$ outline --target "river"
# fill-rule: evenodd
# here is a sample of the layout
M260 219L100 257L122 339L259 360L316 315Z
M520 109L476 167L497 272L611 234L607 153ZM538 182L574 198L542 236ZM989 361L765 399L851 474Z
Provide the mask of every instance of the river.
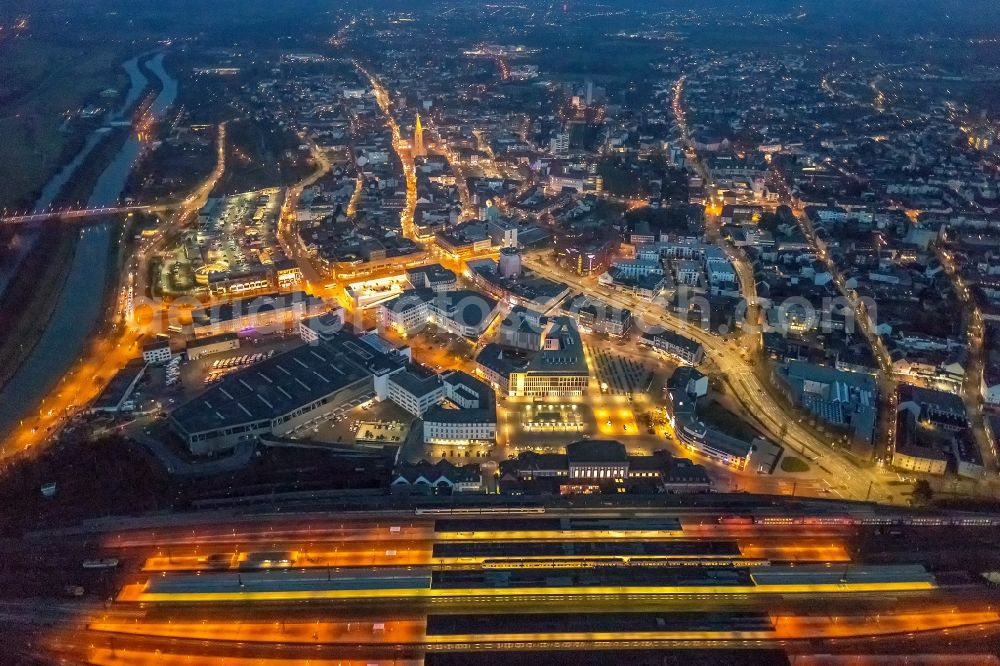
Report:
M129 112L149 82L139 67L140 55L125 62L122 66L129 78L129 87L120 108L109 110L104 117L102 127L93 130L87 137L84 144L74 157L61 168L44 186L32 212L42 213L52 205L64 187L97 145L109 135L110 123L122 120ZM0 270L0 295L2 295L19 268L21 262L33 247L38 237L38 225L28 224L16 234L15 243L16 250Z
M111 257L111 243L118 240L115 231L120 227L108 220L99 224L83 227L70 270L50 320L32 352L0 392L0 433L6 433L27 410L40 402L80 356L102 313ZM101 173L87 202L88 207L112 206L118 202L131 172L141 154L142 144L133 132L114 158ZM149 108L156 119L162 118L177 97L177 81L168 75L163 66L164 54L158 53L148 60L145 65L162 83L162 89ZM138 66L138 58L123 64L130 77L131 85L121 109L108 115L108 122L123 119L149 81ZM90 137L79 155L52 180L62 179L62 184L50 182L43 191L54 197L93 147Z

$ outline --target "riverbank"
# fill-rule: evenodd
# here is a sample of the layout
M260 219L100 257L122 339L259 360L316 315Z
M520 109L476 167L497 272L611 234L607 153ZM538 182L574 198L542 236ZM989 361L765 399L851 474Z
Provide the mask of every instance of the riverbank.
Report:
M57 220L26 231L32 238L23 238L29 247L0 293L0 389L4 387L34 350L56 309L58 299L69 275L81 230L79 223ZM82 153L82 159L72 172L74 176L63 184L58 174L46 188L51 191L36 205L71 206L87 200L96 187L98 180L129 140L132 130L130 126L109 128L105 133L95 133L92 145ZM135 65L142 78L129 77L134 88L122 94L123 106L106 119L127 117L136 111L141 100L162 90L163 85L145 65L148 58L135 58ZM77 150L84 151L83 144Z
M25 210L40 198L43 185L81 150L88 135L102 123L99 117L89 118L66 114L66 110L116 105L123 99L127 76L119 64L125 56L123 45L113 43L68 44L33 35L28 37L7 41L0 45L0 80L4 81L4 94L0 98L0 134L4 139L0 144L0 163L18 166L6 172L0 184L0 208ZM105 90L119 90L118 94L103 96Z
M43 240L36 244L22 262L20 270L16 273L0 300L0 390L7 383L26 358L30 355L54 312L58 295L61 291L68 275L79 236L79 229L54 220L42 228Z
M83 376L73 370L85 355L96 348L97 367L129 351L134 341L119 349L104 349L108 340L97 334L115 294L108 287L117 282L123 231L120 219L110 219L83 228L69 271L58 294L52 314L34 349L0 391L0 433L9 434L26 412L30 414L41 404L57 411L51 404L66 401L65 409L79 408L76 399L84 392L83 381L92 388L100 373L93 370ZM142 155L147 138L130 131L119 150L96 178L86 204L92 206L112 205L119 200L128 177ZM162 89L148 105L148 113L160 119L176 98L177 82L163 70L163 53L158 53L145 60L144 70L151 72L162 82ZM149 81L141 72L132 81L144 90ZM47 405L43 402L56 386L67 385ZM141 97L130 91L130 105ZM76 375L71 389L70 375Z

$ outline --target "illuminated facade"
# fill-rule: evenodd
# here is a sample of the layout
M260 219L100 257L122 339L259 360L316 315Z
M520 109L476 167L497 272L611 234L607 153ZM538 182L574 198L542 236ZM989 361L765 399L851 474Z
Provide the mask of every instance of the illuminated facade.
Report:
M487 384L461 371L450 371L441 376L444 393L442 402L426 411L423 416L423 432L425 444L456 446L488 445L495 442L497 434L497 416L495 394Z
M668 400L668 421L679 439L689 450L697 452L737 469L742 470L748 467L754 448L754 443L727 435L699 419L697 413L697 398L703 394L702 389L707 392L707 382L703 382L704 376L692 367L683 366L675 371L666 385L666 396Z
M407 290L399 296L379 305L377 315L379 325L384 328L393 328L405 335L416 333L428 324L433 324L453 334L473 338L482 334L499 314L499 303L474 291L460 290L439 293L430 288Z
M507 393L511 396L544 397L570 397L583 395L588 386L590 375L581 340L574 321L565 315L548 319L541 334L542 348L523 368L519 368L510 374Z
M423 134L423 128L419 112L416 117L413 146L413 157L424 156L426 153Z

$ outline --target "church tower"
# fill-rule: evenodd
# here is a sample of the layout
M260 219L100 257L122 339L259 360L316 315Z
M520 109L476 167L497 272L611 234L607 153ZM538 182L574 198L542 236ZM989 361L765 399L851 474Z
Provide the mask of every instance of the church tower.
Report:
M413 156L416 157L425 155L425 149L423 135L423 129L419 112L416 116L416 121L414 133L413 148Z

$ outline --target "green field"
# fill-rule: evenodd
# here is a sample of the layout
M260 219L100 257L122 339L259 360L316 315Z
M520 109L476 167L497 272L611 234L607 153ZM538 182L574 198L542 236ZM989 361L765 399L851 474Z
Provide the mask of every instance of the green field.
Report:
M126 75L119 65L123 57L119 47L107 44L67 44L29 36L0 43L0 143L0 164L5 165L4 176L0 181L0 209L7 207L23 208L33 202L42 186L82 144L85 134L94 123L73 122L61 131L67 113L80 109L89 102L97 102L99 93L108 88L124 89ZM102 100L105 104L117 102L113 100Z
M782 471L792 473L801 473L809 471L809 464L797 457L786 456L781 459L780 467Z
M699 418L709 425L730 436L749 441L759 436L759 433L739 416L731 412L717 402L713 401L698 411Z

